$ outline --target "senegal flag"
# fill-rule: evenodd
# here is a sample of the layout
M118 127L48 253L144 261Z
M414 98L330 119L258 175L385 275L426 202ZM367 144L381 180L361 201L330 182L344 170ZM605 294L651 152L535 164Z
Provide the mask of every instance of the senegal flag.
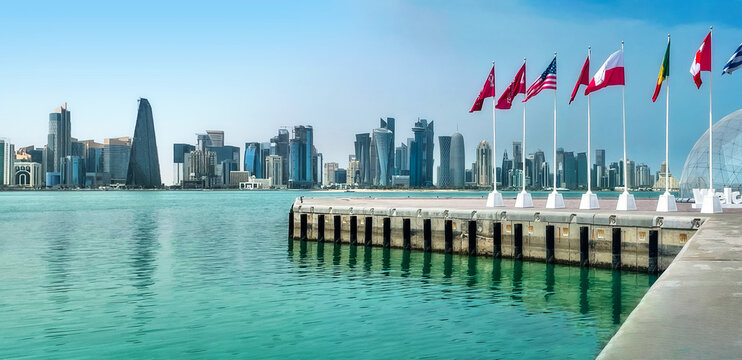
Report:
M668 35L668 42L667 47L662 63L659 73L657 82L655 90L652 99L653 102L655 102L657 98L661 88L661 86L664 81L669 75L669 62L670 40Z

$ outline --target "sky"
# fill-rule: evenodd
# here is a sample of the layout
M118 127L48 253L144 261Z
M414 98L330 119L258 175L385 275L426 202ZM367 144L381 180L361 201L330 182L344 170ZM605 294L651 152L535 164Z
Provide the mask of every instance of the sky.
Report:
M688 71L694 54L713 24L713 121L742 107L742 73L721 76L721 68L742 40L738 16L742 11L742 1L709 2L647 1L554 1L285 1L29 1L0 3L0 115L0 137L9 138L17 147L46 144L49 113L66 101L72 117L72 136L81 140L133 136L139 97L147 98L152 104L163 183L172 182L172 143L196 143L196 134L214 129L225 130L225 143L243 148L245 142L267 141L282 127L311 124L315 130L315 145L326 162L334 161L344 168L353 149L354 134L378 128L379 117L396 117L397 145L412 134L410 128L419 117L435 122L435 137L461 131L465 140L467 164L473 162L476 145L481 139L492 143L492 109L489 100L480 113L468 112L495 60L497 93L505 88L526 56L528 84L534 80L558 52L558 146L577 153L587 150L586 99L581 95L570 105L566 105L589 46L593 46L591 75L625 40L626 109L628 157L657 171L664 158L665 89L656 103L650 102L669 32L672 36L670 67L670 169L678 179L688 152L708 127L709 73L703 73L704 85L697 90ZM593 147L606 149L607 162L621 158L621 87L611 87L592 94ZM552 91L545 91L527 103L526 152L542 149L551 163L553 100ZM497 111L496 161L522 137L522 106L518 102L511 111Z

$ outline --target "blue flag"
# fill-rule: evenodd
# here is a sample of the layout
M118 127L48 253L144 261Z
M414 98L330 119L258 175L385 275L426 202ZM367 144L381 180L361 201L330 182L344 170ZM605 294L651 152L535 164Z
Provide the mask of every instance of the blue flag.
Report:
M722 72L730 74L741 67L742 67L742 43L736 50L724 67Z

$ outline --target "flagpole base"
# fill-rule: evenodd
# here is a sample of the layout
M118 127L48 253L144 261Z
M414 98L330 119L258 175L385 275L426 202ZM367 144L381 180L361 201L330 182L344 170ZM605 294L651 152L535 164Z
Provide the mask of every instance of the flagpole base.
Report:
M562 194L558 193L555 189L548 196L546 206L547 209L560 209L565 208L565 206Z
M515 206L517 208L532 208L534 207L532 198L531 194L527 192L523 189L517 196Z
M677 211L677 206L676 201L674 196L668 192L666 192L659 197L656 209L657 212L673 212Z
M504 205L502 194L497 191L498 190L493 190L493 191L489 193L487 198L486 207L503 207Z
M592 191L588 191L584 194L582 194L579 209L584 210L600 209L600 207L597 195L591 192Z
M723 211L721 205L720 199L715 195L715 191L713 189L709 189L705 194L703 198L703 203L701 209L701 213L722 213Z
M634 195L629 193L626 189L619 197L617 205L615 210L622 211L634 211L637 209L636 206Z

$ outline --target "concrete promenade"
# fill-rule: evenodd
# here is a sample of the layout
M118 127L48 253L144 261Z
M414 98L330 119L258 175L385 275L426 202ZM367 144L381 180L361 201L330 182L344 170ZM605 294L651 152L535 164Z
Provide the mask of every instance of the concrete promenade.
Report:
M600 354L599 359L742 359L742 216L738 213L713 216L706 221L655 283Z
M638 211L624 212L614 210L617 199L600 199L601 210L578 210L579 199L565 199L567 209L544 209L545 199L534 199L534 209L514 209L514 199L505 199L506 207L493 209L484 207L485 200L480 198L304 198L296 200L293 210L301 214L320 213L343 214L343 236L347 231L345 214L358 215L359 219L369 215L390 216L410 216L410 209L416 209L417 217L435 217L436 212L446 210L445 217L477 223L481 230L483 223L503 222L503 250L506 242L505 224L521 222L526 227L537 225L536 232L542 232L539 222L555 225L557 238L561 232L559 222L586 222L587 216L592 216L593 225L589 225L590 251L606 252L610 264L610 251L596 236L602 228L623 227L619 242L635 242L636 264L646 261L642 242L625 229L629 226L659 232L660 271L665 270L600 354L601 359L669 358L742 358L742 209L728 209L722 214L701 214L688 204L678 204L678 213L655 213L656 199L636 199ZM676 239L679 229L684 229L689 220L701 225L688 233L690 239L663 249L663 239ZM481 238L494 236L491 229L477 232L474 247ZM374 242L368 241L366 245L379 246L375 241L377 234L375 228L368 234L373 234ZM467 239L468 235L463 230L454 234L455 238ZM662 260L662 251L675 251L666 260ZM526 242L539 243L545 241L542 236ZM610 217L613 222L608 225L597 222ZM460 245L465 251L466 241L454 245L454 253ZM294 236L298 235L299 222L295 219ZM573 220L556 220L560 213ZM622 254L634 256L622 245ZM559 240L557 240L555 257L559 257ZM521 215L531 213L531 220L527 220ZM466 220L467 213L477 220ZM523 258L538 260L539 256ZM505 220L500 214L507 214Z

